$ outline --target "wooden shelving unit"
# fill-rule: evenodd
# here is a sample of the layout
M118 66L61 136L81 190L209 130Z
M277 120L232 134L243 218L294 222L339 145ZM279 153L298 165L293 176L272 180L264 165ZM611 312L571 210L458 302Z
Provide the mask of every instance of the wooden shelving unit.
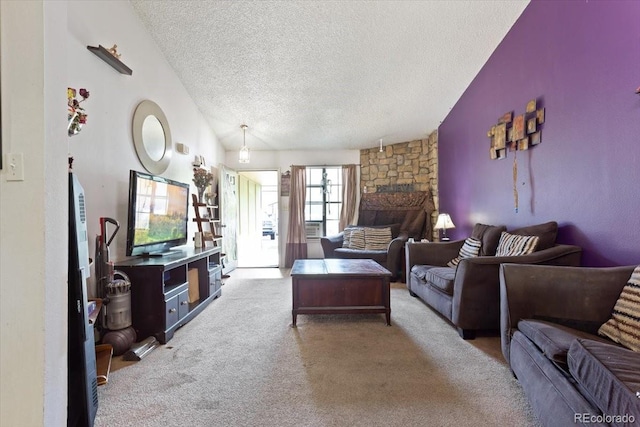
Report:
M196 194L192 194L192 204L194 208L195 216L192 220L197 223L198 229L202 237L202 247L207 248L207 242L212 242L213 247L217 247L221 246L221 241L223 237L220 230L220 221L217 205L210 205L199 202Z
M87 46L87 50L88 49L116 70L122 74L132 75L132 70L121 61L113 55L105 48L101 44L97 47L93 46Z

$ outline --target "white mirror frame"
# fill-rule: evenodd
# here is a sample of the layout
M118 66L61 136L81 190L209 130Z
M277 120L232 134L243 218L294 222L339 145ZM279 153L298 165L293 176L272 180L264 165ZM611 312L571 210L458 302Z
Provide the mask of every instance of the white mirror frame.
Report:
M171 134L168 122L161 108L155 102L148 100L143 100L136 108L133 118L132 131L135 150L138 157L144 168L150 173L158 175L163 173L168 168L173 152ZM162 156L158 161L151 158L145 146L142 131L144 121L148 116L153 116L159 121L162 126L164 134L164 152Z

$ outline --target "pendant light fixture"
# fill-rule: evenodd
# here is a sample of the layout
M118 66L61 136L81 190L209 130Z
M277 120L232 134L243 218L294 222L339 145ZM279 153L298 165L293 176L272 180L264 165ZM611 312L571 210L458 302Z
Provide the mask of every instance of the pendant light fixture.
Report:
M249 163L250 161L250 153L248 148L246 145L246 130L248 126L244 124L241 127L243 131L243 145L239 152L239 160L238 158L239 163Z

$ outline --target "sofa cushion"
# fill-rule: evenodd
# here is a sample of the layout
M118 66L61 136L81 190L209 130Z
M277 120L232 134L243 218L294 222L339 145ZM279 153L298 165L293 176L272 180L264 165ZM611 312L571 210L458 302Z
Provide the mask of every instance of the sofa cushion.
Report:
M570 348L568 354L568 365L571 375L577 382L584 394L605 414L613 417L626 415L634 417L636 421L640 420L640 399L635 395L640 388L640 356L634 352L619 346L585 339L575 339ZM611 425L635 425L633 421L619 422L613 419Z
M510 231L510 234L530 236L539 236L539 241L535 251L547 249L555 245L558 229L558 224L554 220L549 222L530 226L520 228Z
M634 351L640 352L640 265L634 269L628 282L624 287L614 307L611 319L601 326L598 333L608 337L614 341L621 344Z
M401 231L401 224L399 223L392 223L380 225L371 225L364 223L363 224L355 225L350 225L346 227L361 228L367 227L370 228L390 228L391 230L392 239L394 239L399 236L399 235Z
M458 265L461 259L469 258L478 256L481 246L481 241L475 238L469 237L465 241L459 252L458 256L447 263L448 267L454 267Z
M390 243L392 239L392 236L390 227L376 228L378 227L364 227L365 250L387 250Z
M576 338L586 338L605 342L605 340L589 333L545 321L532 319L525 319L519 321L517 326L519 331L534 343L544 353L546 357L554 362L564 369L567 364L567 354L571 345Z
M345 227L343 231L343 242L342 247L347 248L349 248L351 244L351 233L354 228L359 228L356 226L348 225L350 226Z
M350 225L346 227L343 232L343 241L342 248L362 250L387 250L388 246L392 239L394 227L399 233L399 224L384 226L356 226Z
M391 233L392 239L394 239L399 236L399 235L401 231L401 224L399 223L392 223L394 224L385 225L385 227L389 227L391 229ZM367 226L370 227L372 226Z
M502 232L496 252L496 256L520 256L529 254L535 251L539 241L539 237L537 236L514 235L506 232Z
M349 259L371 259L377 262L382 265L386 266L387 260L387 251L377 251L352 249L346 248L338 248L334 251L336 258Z
M453 291L455 275L456 269L449 267L434 267L425 272L425 281L434 286L449 295L453 295Z
M600 411L581 394L573 381L565 371L558 369L556 365L542 354L534 343L533 343L519 331L515 331L511 341L509 357L509 364L522 387L536 416L540 421L539 426L578 426L586 427L584 423L575 423L575 413L585 417L601 415ZM593 423L592 426L604 427L604 423Z
M436 266L428 265L413 265L411 269L411 274L422 281L423 281L427 280L425 278L427 271L433 268L436 268Z
M533 319L545 321L558 325L559 325L573 329L576 329L580 331L584 331L594 336L597 336L597 332L599 328L602 324L601 321L597 321L581 319L568 319L564 317L560 317L543 315L536 314ZM602 338L606 341L610 340Z
M350 230L349 244L348 249L352 249L363 250L365 249L365 236L364 229L358 227Z
M495 255L496 250L502 232L507 230L505 226L495 226L476 223L470 236L481 241L481 245L480 256L491 256Z

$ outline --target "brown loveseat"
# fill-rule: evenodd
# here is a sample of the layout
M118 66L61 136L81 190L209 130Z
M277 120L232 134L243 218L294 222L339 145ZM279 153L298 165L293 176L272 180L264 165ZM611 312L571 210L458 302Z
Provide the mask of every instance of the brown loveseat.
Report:
M501 339L502 351L507 362L520 383L537 417L544 426L594 425L601 426L637 426L640 420L640 380L640 354L617 344L597 334L598 328L610 319L617 300L634 270L634 266L599 268L504 264L501 268Z
M446 265L453 259L457 257L465 241L415 243L406 245L406 267L407 275L406 284L412 296L416 296L440 313L455 325L461 337L465 339L474 339L476 330L500 330L499 268L501 263L539 264L579 266L582 250L579 246L555 244L558 226L556 222L550 222L509 231L511 235L529 236L538 236L538 242L534 252L526 255L514 256L495 256L500 237L507 227L476 224L471 237L480 242L479 256L461 259L456 267Z
M402 258L404 245L408 238L419 240L430 237L432 232L431 221L431 214L435 208L432 197L430 192L420 191L410 192L368 193L362 194L359 208L358 225L348 227L391 228L391 239L386 249L354 249L344 245L344 232L331 236L320 238L325 258L373 259L392 273L391 280L404 279Z
M364 259L372 259L382 266L389 270L392 274L391 281L396 280L400 272L402 251L405 243L408 239L408 234L406 231L400 232L400 224L391 224L393 225L371 226L367 227L349 226L342 232L337 235L324 237L320 238L325 258ZM391 232L391 239L385 249L355 249L347 247L343 247L344 243L345 232L356 229L384 229L389 228Z

